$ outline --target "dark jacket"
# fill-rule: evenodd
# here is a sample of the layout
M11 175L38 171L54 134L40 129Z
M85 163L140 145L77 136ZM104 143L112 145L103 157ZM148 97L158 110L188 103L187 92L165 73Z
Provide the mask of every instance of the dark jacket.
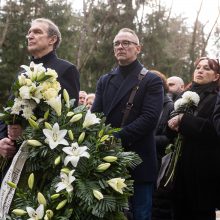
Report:
M165 93L163 107L156 131L156 138L157 156L159 168L160 168L161 162L162 157L165 155L165 151L166 147L172 140L166 134L166 130L168 121L170 117L170 113L173 111L174 105L172 99L166 94ZM168 191L163 187L161 186L157 189L156 189L153 195L152 216L152 220L170 220L172 219L171 212L171 200L169 191Z
M42 63L45 68L50 68L55 70L58 74L58 79L57 79L61 85L61 88L64 89L64 88L68 91L70 98L72 98L76 99L75 104L76 107L78 104L80 86L79 77L79 73L75 66L71 63L65 60L58 58L55 52L53 51L43 57L38 59L33 59L32 57L32 61L37 64Z
M123 147L128 151L134 151L139 154L143 162L132 171L132 176L134 180L140 182L147 181L151 182L156 180L157 167L156 164L156 150L154 134L158 119L162 108L163 100L163 93L162 82L160 78L149 71L142 81L133 101L133 106L126 121L124 126L118 135L121 138ZM124 110L132 90L138 84L138 76L143 66L137 60L127 66L119 66L111 72L102 76L99 80L97 85L96 96L92 109L93 112L103 112L106 117L106 123L110 123L114 127L120 127L121 125Z
M200 210L204 211L209 209L213 209L219 205L217 201L219 197L220 174L219 170L220 164L220 144L213 123L213 114L217 96L218 86L211 82L210 84L201 86L194 84L192 86L189 90L197 92L200 97L200 102L194 114L184 114L181 121L179 129L180 134L183 136L182 149L182 153L177 165L176 180L174 187L174 198L179 200L180 199L185 203L184 207L188 207L193 210Z
M174 105L172 99L166 94L165 93L164 98L163 109L157 126L156 133L156 144L158 160L160 161L163 156L165 155L165 151L166 147L170 142L170 138L166 135L166 130L168 121L170 117L170 113L173 111Z

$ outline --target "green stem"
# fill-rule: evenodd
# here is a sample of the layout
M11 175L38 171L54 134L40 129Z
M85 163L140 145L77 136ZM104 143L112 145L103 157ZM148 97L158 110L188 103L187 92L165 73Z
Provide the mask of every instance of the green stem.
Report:
M175 173L176 167L178 160L181 155L181 149L182 139L180 135L181 134L179 134L175 143L175 147L173 155L171 159L171 161L168 168L166 172L168 177L168 178L164 185L166 187L169 182L172 181Z

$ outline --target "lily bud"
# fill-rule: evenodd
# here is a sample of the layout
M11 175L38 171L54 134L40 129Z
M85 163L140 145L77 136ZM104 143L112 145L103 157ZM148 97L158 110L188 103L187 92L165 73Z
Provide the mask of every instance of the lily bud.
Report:
M54 200L60 197L60 194L53 194L53 196L52 194L50 198L53 200Z
M69 95L66 89L64 89L63 92L63 96L66 103L67 108L70 108L69 97Z
M113 162L117 160L118 158L114 156L107 156L103 158L104 161L109 162Z
M48 119L49 113L49 108L44 114L44 118L45 120Z
M67 199L66 199L62 201L57 205L56 210L60 210L61 209L66 205L67 201Z
M37 81L42 81L44 79L45 75L45 73L43 71L37 74Z
M104 135L100 140L100 142L103 142L109 138L109 135Z
M104 198L103 194L99 191L97 190L95 190L93 188L93 194L96 199L100 200Z
M47 122L44 123L45 127L46 128L52 130L52 126Z
M75 113L70 111L70 112L67 113L67 117L72 117Z
M28 121L31 127L36 128L34 129L39 129L39 127L38 123L33 120L34 119L29 118Z
M55 159L54 164L56 165L60 164L61 160L61 157L59 156Z
M10 181L8 181L7 184L12 188L16 189L17 187L18 186L14 183Z
M47 203L45 198L43 194L39 192L38 191L37 199L39 203L39 204L43 204L45 207Z
M82 117L82 113L79 113L75 115L70 119L70 123L73 123L79 121Z
M71 141L75 140L74 139L74 136L72 130L68 130L68 135Z
M81 144L83 141L85 137L85 132L82 132L79 137L78 140L78 144Z
M27 141L27 144L32 146L35 147L42 146L42 143L36 140L33 140L31 139Z
M31 119L36 120L37 120L36 116L32 115L31 114Z
M100 138L103 136L104 132L103 128L102 130L99 131L98 136Z
M102 172L108 169L111 165L110 163L104 163L100 164L97 168L97 171L100 172Z
M67 168L63 168L62 167L61 172L68 174L69 174L70 170Z
M16 209L12 210L12 212L13 213L17 216L21 216L26 214L27 212L25 210L19 209Z
M30 189L32 189L34 184L34 178L35 180L34 175L32 172L29 176L28 181L28 185Z
M46 210L46 217L47 215L48 219L52 219L52 218L54 214L52 210Z

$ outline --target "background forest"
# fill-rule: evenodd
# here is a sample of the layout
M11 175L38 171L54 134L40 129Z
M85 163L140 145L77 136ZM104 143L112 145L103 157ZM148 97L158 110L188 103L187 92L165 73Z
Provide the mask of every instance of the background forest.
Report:
M114 57L112 51L112 42L114 36L121 27L128 27L134 29L140 38L142 45L142 52L139 58L144 65L149 69L156 69L162 72L168 76L173 75L178 75L183 78L186 83L190 81L194 62L197 57L207 55L207 46L211 41L216 53L214 56L219 57L220 41L220 25L219 21L220 9L218 14L209 31L205 33L204 30L206 26L199 19L203 1L197 10L194 22L190 27L186 22L186 18L181 15L171 16L172 4L168 7L164 5L158 0L82 0L83 4L83 8L81 12L72 9L70 1L62 0L7 0L3 2L0 0L0 96L0 105L4 102L8 95L12 83L21 64L29 64L29 58L26 49L26 36L31 20L40 17L45 17L54 21L59 27L61 31L63 40L61 45L57 52L59 57L68 60L76 65L80 72L81 76L81 89L90 92L94 92L98 78L104 73L114 67L115 63Z

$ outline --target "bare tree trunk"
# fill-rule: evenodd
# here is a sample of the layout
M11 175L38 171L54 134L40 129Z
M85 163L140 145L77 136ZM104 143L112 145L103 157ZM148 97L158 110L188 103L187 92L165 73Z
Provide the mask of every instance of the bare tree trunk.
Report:
M2 28L0 39L0 47L1 49L4 42L8 31L10 20L11 4L11 0L8 2L6 0L5 4L6 4L10 7L7 7L8 11L7 10L6 21L4 25L2 23L3 27L0 27L0 31Z
M191 63L190 66L190 73L192 73L194 69L195 52L196 39L198 26L199 16L202 8L203 0L201 0L200 6L198 12L197 10L197 15L194 23L194 27L193 31L192 40L189 53Z
M208 34L203 46L202 53L201 51L201 56L204 56L205 55L205 51L207 46L212 33L215 27L218 22L218 20L220 16L220 8L219 8L217 17L216 18L216 19L213 24Z
M76 64L78 69L82 68L81 67L81 62L83 46L85 42L85 38L86 34L89 30L88 29L89 19L90 21L92 14L91 16L93 6L94 4L94 0L91 1L90 4L86 0L83 0L83 15L84 13L83 20L84 18L82 28L80 33L79 46L77 56L77 62ZM88 5L88 3L89 4L89 8Z

